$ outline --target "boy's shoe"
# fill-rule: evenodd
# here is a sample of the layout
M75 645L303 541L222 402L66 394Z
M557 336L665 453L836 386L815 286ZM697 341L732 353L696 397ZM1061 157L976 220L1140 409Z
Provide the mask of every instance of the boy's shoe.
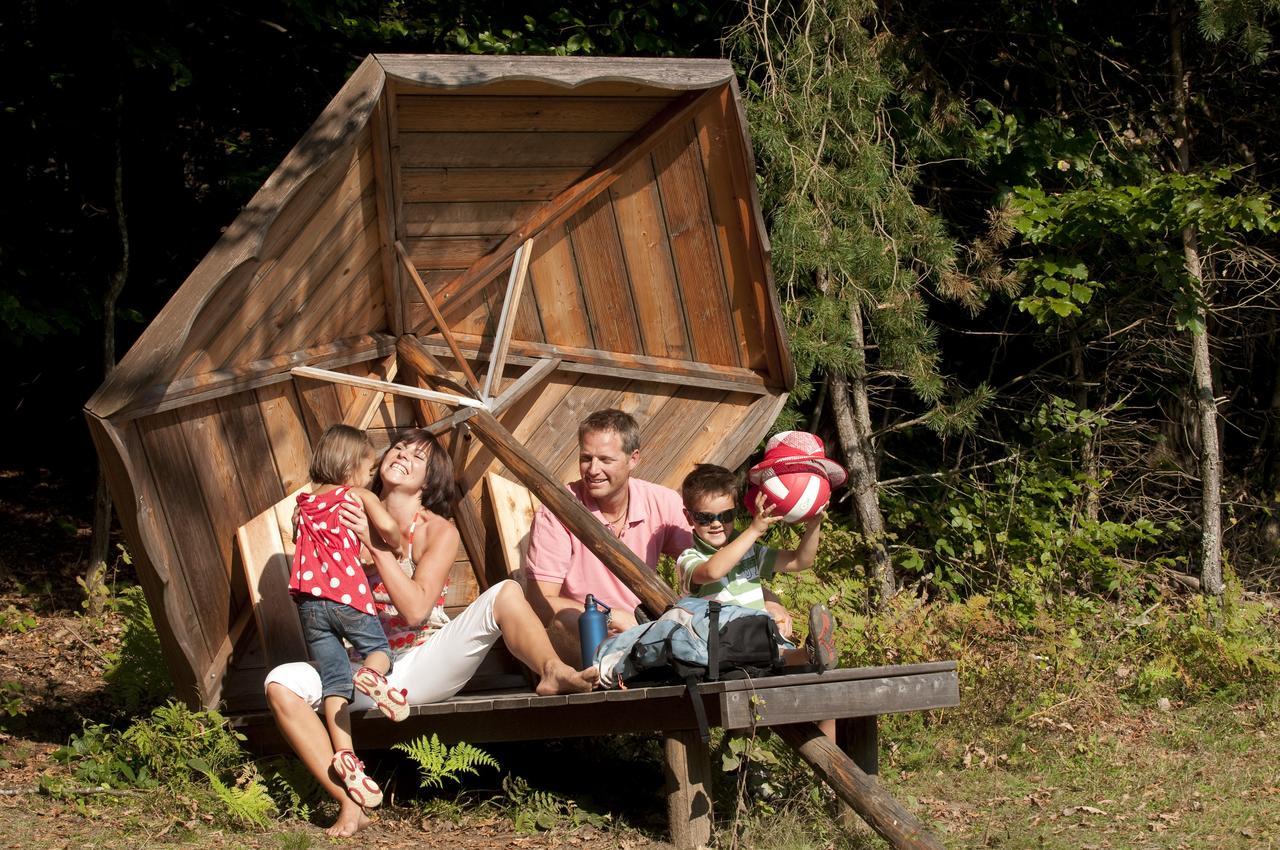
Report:
M835 667L838 659L834 638L834 619L826 607L819 602L811 607L808 619L808 634L806 641L814 665L820 673Z
M407 689L392 688L385 676L368 667L361 667L353 674L353 683L356 689L370 698L381 712L392 720L398 722L403 720L409 715L409 707L407 703Z
M377 783L365 774L363 762L357 758L352 750L340 750L335 755L330 765L344 786L348 797L364 808L373 808L379 806L383 800L383 793Z

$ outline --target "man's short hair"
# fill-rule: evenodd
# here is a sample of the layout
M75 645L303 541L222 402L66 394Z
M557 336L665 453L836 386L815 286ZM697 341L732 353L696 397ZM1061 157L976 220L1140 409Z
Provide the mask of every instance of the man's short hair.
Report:
M620 410L611 408L594 411L579 424L579 442L581 443L587 434L613 431L619 435L624 452L629 455L640 449L640 432L638 424L632 416Z
M721 466L710 464L696 464L693 470L685 478L681 486L681 494L685 507L690 510L705 497L724 495L736 499L740 484L739 477L733 472Z

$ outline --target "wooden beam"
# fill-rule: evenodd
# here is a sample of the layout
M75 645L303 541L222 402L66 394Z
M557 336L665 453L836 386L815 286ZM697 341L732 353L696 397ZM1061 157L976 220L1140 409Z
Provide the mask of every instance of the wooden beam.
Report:
M465 421L489 451L511 471L589 550L635 594L652 614L659 615L675 602L676 596L662 581L654 570L645 565L632 551L606 530L603 524L586 509L552 473L484 408L469 410Z
M403 333L405 318L403 299L404 291L400 276L400 265L397 261L395 244L399 239L402 226L399 218L397 166L390 141L395 138L394 117L396 110L393 87L385 86L370 118L375 197L378 221L379 255L382 271L387 326L393 334Z
M530 367L503 392L500 396L489 403L490 412L496 417L519 400L532 389L540 384L547 376L561 365L562 361L558 358L537 361Z
M488 284L495 274L509 262L520 245L547 229L567 220L610 187L629 166L652 151L670 131L681 126L716 97L717 88L693 91L680 96L598 164L582 178L545 204L492 251L474 262L469 268L447 285L448 300L443 307L444 317L454 319L472 297Z
M488 93L494 83L532 80L553 86L567 96L574 96L578 88L596 81L615 82L666 89L702 88L719 85L734 77L731 63L721 59L601 57L488 56L479 61L473 56L456 56L382 53L373 57L391 77L421 86L457 88L478 93Z
M883 789L876 781L864 772L833 742L824 735L814 722L775 726L774 731L803 758L836 793L846 802L879 834L897 850L944 850L943 845L925 828L924 824Z
M503 370L515 323L515 316L523 290L532 251L533 239L527 239L516 251L510 274L483 389L480 397L487 402L500 390Z
M721 367L689 361L634 355L623 355L599 350L519 341L513 341L506 362L519 365L532 365L545 358L559 358L563 360L559 368L563 371L595 375L606 375L633 380L765 395L773 391L758 374L751 370L737 367ZM463 344L462 354L474 357L479 355L482 338L460 333L456 338ZM445 346L432 340L419 338L419 342L430 351L445 352Z
M290 371L294 377L301 377L394 394L410 398L436 402L451 406L484 407L481 402L472 398L411 387L407 385L350 375L343 373L309 367L296 367Z
M370 391L369 395L361 401L354 404L344 417L344 423L363 431L368 429L373 419L384 402L384 392ZM384 381L394 381L398 368L398 363L393 354L384 365Z
M412 281L418 290L442 335L473 392L479 394L480 388L478 380L460 351L451 331L432 296L412 262L402 242L397 240L395 244L396 250Z
M386 356L394 350L394 338L377 334L351 338L261 360L230 369L221 369L154 386L141 393L132 404L115 415L113 421L122 423L145 416L289 380L291 368L304 365L331 369Z
M396 345L397 354L415 372L424 379L459 395L470 395L471 391L454 381L450 373L422 343L413 334L405 334L398 339Z

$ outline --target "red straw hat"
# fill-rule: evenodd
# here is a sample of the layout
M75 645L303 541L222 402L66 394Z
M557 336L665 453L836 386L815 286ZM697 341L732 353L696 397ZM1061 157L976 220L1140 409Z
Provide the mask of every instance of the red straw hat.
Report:
M748 480L757 485L764 479L791 472L813 471L827 478L833 488L841 486L847 481L847 471L837 463L826 458L823 441L814 434L801 431L788 431L778 433L769 439L766 445L764 458L748 471Z

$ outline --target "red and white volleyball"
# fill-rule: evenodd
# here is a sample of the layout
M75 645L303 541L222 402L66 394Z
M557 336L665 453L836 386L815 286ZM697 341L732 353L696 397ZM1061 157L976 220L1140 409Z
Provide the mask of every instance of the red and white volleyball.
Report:
M754 514L758 493L763 493L767 503L773 506L773 512L788 523L797 523L812 518L826 508L829 502L831 489L829 480L825 475L809 470L762 476L758 485L749 486L746 495L747 508Z

